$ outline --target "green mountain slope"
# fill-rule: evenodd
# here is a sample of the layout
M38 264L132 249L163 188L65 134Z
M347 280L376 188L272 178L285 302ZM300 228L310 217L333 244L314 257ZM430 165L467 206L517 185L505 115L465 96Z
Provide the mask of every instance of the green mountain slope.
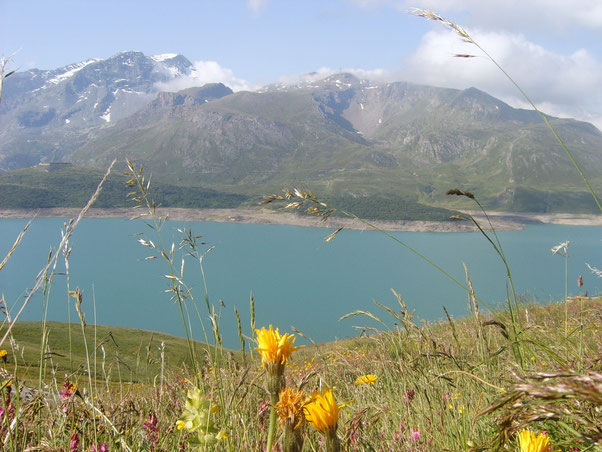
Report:
M202 104L155 102L126 120L98 132L68 158L80 164L102 167L115 157L126 157L143 163L158 178L172 184L210 186L222 190L259 195L291 185L303 185L324 196L346 196L359 199L374 196L399 198L435 206L462 207L465 200L445 198L444 192L456 186L475 191L488 207L509 210L558 211L586 211L592 206L582 183L565 154L535 112L516 109L474 88L463 91L400 83L378 86L346 74L340 74L312 84L283 89L273 88L258 93L238 92ZM567 119L550 118L587 171L587 175L598 189L602 188L602 133L589 124ZM555 198L563 192L571 202L556 202Z
M130 116L98 125L65 128L35 127L6 129L5 135L10 138L7 166L34 166L40 161L62 161L102 171L115 157L122 163L126 157L143 166L166 191L165 202L191 206L219 196L202 191L209 188L220 192L259 196L292 186L305 187L323 197L358 199L397 199L431 206L452 208L473 207L463 199L445 197L446 190L457 187L474 192L489 209L529 211L589 211L592 205L585 187L563 150L535 112L513 108L475 88L456 90L400 82L379 84L347 74L337 74L322 80L291 86L274 85L257 92L233 92L219 83L176 93L162 93ZM602 133L586 122L548 117L576 156L596 190L602 191ZM16 192L43 204L68 203L79 189L75 180L73 193L47 193L43 185L5 180L4 198L9 203ZM220 199L217 203L227 207L240 201ZM189 187L180 192L173 187Z
M94 192L104 173L104 171L67 165L54 164L47 166L39 166L0 174L0 208L83 207ZM220 207L235 207L249 201L250 197L245 195L220 192L199 187L182 187L158 182L152 185L153 197L156 203L165 207L209 208ZM127 194L132 190L125 185L126 176L114 171L106 182L94 207L126 207L132 205L132 201L128 200Z

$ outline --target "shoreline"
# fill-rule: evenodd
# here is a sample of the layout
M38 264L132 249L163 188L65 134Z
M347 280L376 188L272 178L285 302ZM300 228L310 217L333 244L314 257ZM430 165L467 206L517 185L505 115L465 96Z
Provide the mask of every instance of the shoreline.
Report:
M157 208L158 216L167 216L169 220L184 221L206 221L232 223L290 225L309 227L338 228L361 230L371 229L368 225L358 220L339 217L330 217L326 222L317 217L301 215L288 211L278 211L260 207L252 208L201 209L191 208ZM530 224L553 224L595 226L602 226L602 215L586 214L568 214L564 213L550 214L528 213L487 212L496 230L519 230ZM470 221L416 221L404 220L396 221L370 220L370 224L387 231L440 232L472 232L478 230ZM0 209L0 218L21 218L28 219L36 217L44 218L53 217L75 218L82 210L78 208L41 208L39 209ZM85 218L131 218L139 215L140 210L129 208L91 208ZM469 212L480 222L486 223L485 217L481 213Z

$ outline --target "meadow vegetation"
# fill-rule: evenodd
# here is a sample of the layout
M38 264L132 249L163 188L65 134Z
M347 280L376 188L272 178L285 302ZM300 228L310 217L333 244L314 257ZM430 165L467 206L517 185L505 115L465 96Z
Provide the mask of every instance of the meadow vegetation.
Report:
M314 344L291 352L277 379L285 389L301 391L298 412L286 400L274 428L274 450L281 450L290 415L293 432L300 436L304 448L283 450L324 450L326 434L304 419L303 409L314 391L331 389L336 404L342 406L331 423L342 451L517 450L517 433L526 428L539 433L545 431L556 448L564 451L599 450L602 445L602 367L600 358L602 298L569 303L569 334L565 334L564 305L520 305L521 339L527 353L523 367L516 362L508 335L511 320L508 312L501 311L432 323L416 321L399 296L394 293L392 306L381 311L396 316L397 326L391 331L369 331L362 337L332 343ZM230 351L218 346L214 354L196 344L197 374L193 374L185 341L150 333L132 332L111 327L112 337L107 336L109 328L87 325L88 355L75 328L72 347L54 340L53 336L65 339L66 324L49 324L50 335L46 345L44 374L39 384L40 323L17 323L1 369L3 381L0 437L4 450L140 450L264 450L270 427L270 409L274 400L268 390L274 371L268 358L262 366L261 346L248 342L245 351ZM92 362L92 379L88 378L86 361Z

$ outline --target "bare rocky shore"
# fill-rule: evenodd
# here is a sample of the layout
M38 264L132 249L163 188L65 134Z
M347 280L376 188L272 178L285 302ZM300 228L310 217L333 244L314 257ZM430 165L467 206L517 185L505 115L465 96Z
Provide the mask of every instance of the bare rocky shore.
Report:
M211 209L163 208L157 209L157 214L177 221L205 221L268 224L294 225L312 227L343 228L364 230L371 229L370 225L361 221L348 218L331 217L325 222L319 218L286 211L279 211L258 207L257 208ZM499 230L518 230L529 224L554 224L602 226L602 215L582 214L546 214L490 212L489 216L495 228ZM394 231L441 232L464 232L477 230L470 221L387 221L373 220L370 224L384 230ZM43 209L0 209L0 218L64 217L69 218L76 217L81 210L75 208L47 208ZM86 216L90 218L133 218L142 212L132 208L91 208ZM486 221L482 215L475 212L471 212L480 223Z

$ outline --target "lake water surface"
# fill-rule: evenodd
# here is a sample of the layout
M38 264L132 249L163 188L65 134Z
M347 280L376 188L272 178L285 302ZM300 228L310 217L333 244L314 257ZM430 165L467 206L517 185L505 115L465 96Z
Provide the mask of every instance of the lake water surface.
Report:
M214 249L205 257L204 266L210 301L222 315L220 326L225 345L236 349L239 345L233 308L237 307L241 315L244 333L250 335L249 294L254 293L257 326L273 324L285 332L292 325L317 342L357 335L354 325L376 326L361 316L339 321L340 316L359 309L368 310L389 322L388 314L372 303L373 298L394 308L398 305L389 288L394 288L421 319L432 320L443 317L443 304L454 317L467 313L467 294L431 266L384 235L373 231L344 231L328 244L322 239L333 230L292 226L170 221L164 227L162 235L168 246L181 240L177 228L189 227ZM183 332L179 311L165 291L169 285L164 276L169 271L164 259L144 260L150 251L138 243L136 233L143 232L145 238L159 243L152 230L139 220L117 219L83 219L71 238L70 279L72 288L79 287L84 293L83 307L89 323L105 324L155 330L182 336ZM552 246L569 239L569 294L602 292L602 280L591 274L584 263L602 268L602 227L540 225L498 233L511 267L517 291L542 303L564 297L564 258L549 252ZM428 257L463 282L465 274L461 263L466 263L477 295L487 304L492 306L506 299L505 269L489 243L478 233L395 232L396 236ZM57 248L65 218L41 218L35 220L11 259L0 273L0 290L10 307L18 306L46 261L50 247ZM66 321L68 312L63 260L59 259L50 295L48 320ZM199 311L208 325L198 262L187 257L185 279L199 305ZM0 260L4 257L26 220L0 219ZM42 313L42 293L34 295L21 320L40 320ZM198 318L191 310L193 330L201 338ZM581 273L586 285L579 291L576 281Z

